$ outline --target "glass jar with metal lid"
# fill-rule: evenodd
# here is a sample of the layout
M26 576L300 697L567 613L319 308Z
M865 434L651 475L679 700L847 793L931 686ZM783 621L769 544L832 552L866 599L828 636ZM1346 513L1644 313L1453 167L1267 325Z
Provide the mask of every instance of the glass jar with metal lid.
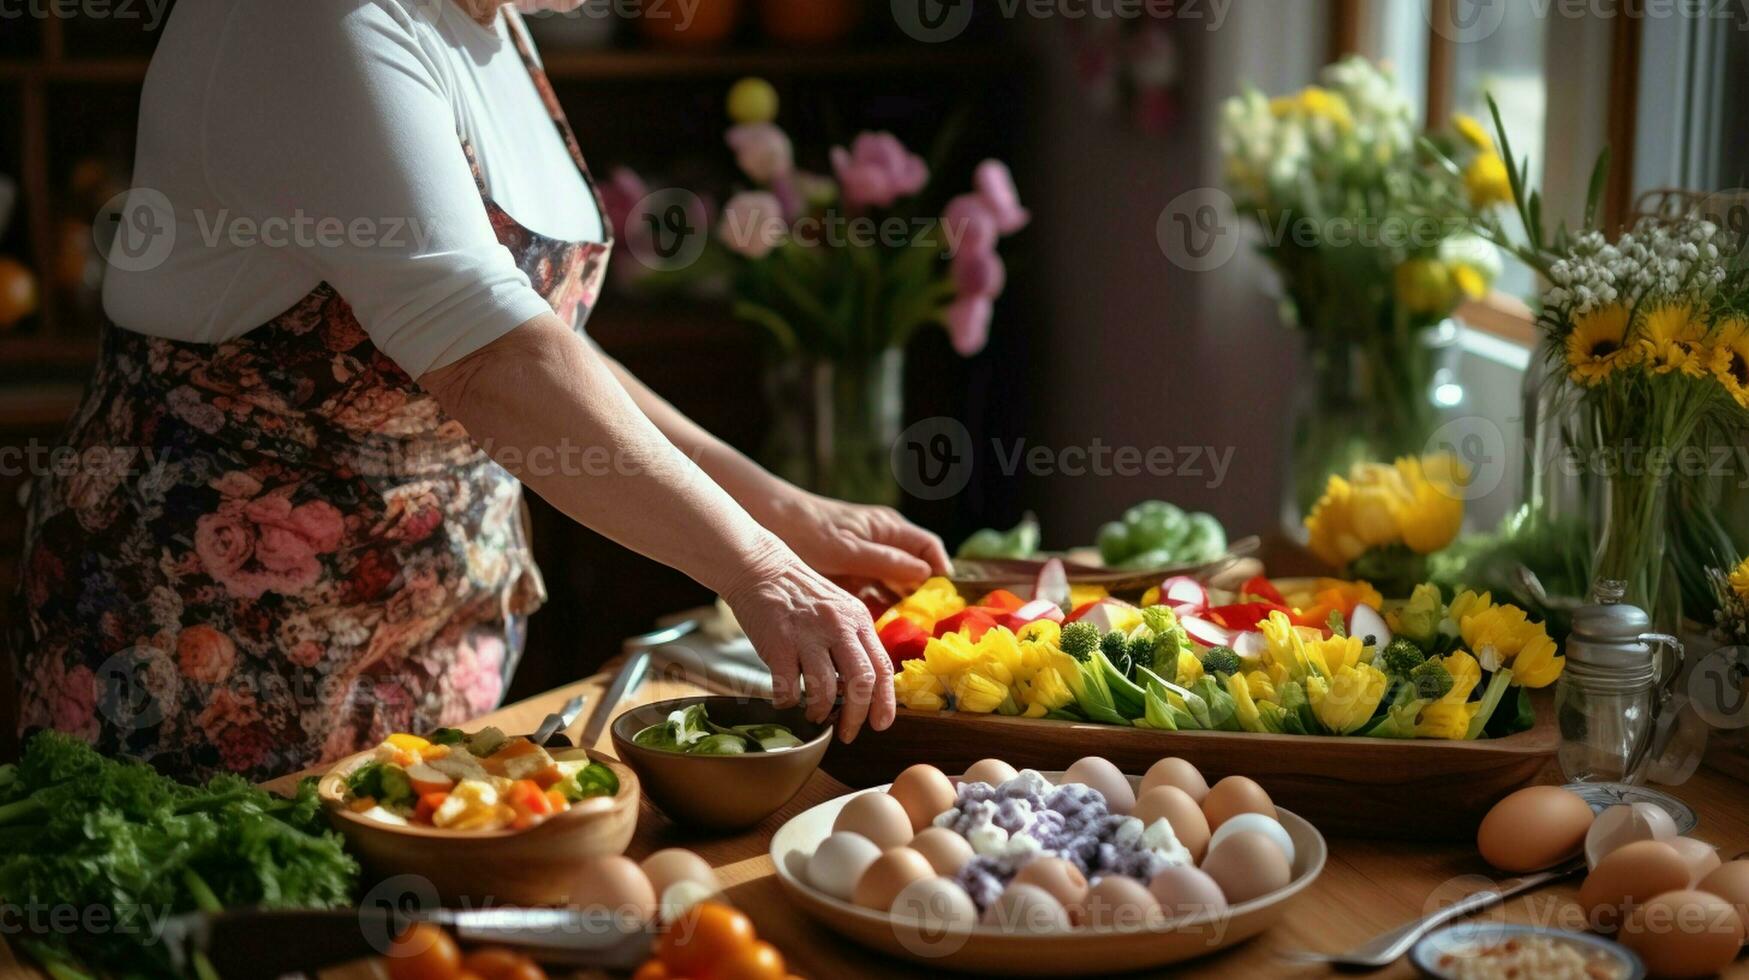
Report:
M1555 691L1555 712L1561 740L1557 762L1568 781L1637 783L1643 779L1656 721L1680 667L1683 645L1673 636L1651 632L1651 618L1639 607L1619 603L1622 592L1618 582L1598 584L1594 603L1575 610L1565 652L1566 665Z

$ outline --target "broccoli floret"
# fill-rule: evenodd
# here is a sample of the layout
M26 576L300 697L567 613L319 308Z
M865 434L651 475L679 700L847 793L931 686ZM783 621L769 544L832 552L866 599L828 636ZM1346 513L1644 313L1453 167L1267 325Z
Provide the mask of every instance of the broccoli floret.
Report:
M1448 669L1441 662L1434 660L1427 660L1411 669L1408 676L1415 689L1417 697L1431 701L1440 699L1450 692L1455 682Z
M1236 651L1226 646L1215 646L1206 652L1201 661L1204 671L1210 674L1233 675L1241 671L1242 663Z
M1143 665L1151 665L1154 661L1154 654L1157 644L1156 637L1144 634L1136 636L1129 641L1127 649L1127 655L1132 664Z
M1405 638L1394 638L1379 655L1379 666L1389 675L1405 678L1409 676L1411 671L1426 661L1426 657L1414 642Z
M1101 639L1097 626L1086 622L1076 622L1065 625L1061 630L1059 644L1062 650L1078 661L1086 662L1094 650L1100 647Z
M1114 664L1126 655L1128 650L1128 640L1122 633L1115 631L1104 634L1099 643L1099 648Z

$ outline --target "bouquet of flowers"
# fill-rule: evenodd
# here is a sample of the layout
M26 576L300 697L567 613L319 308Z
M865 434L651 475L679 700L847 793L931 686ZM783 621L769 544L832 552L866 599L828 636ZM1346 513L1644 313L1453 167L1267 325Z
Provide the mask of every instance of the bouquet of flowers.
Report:
M1388 594L1401 596L1426 578L1427 557L1450 545L1461 529L1465 508L1460 486L1469 479L1463 465L1448 452L1419 458L1406 456L1390 464L1367 462L1353 464L1346 476L1330 475L1325 491L1305 521L1311 550L1321 559L1347 576L1373 582Z
M1221 132L1226 182L1240 217L1260 229L1262 253L1281 276L1285 294L1284 311L1306 334L1316 382L1313 422L1324 428L1298 432L1294 503L1302 515L1323 486L1323 477L1360 460L1387 458L1421 450L1439 420L1433 393L1446 331L1436 330L1462 300L1484 295L1501 268L1497 251L1477 234L1486 209L1511 199L1506 167L1481 124L1458 116L1450 133L1418 134L1412 109L1389 73L1357 56L1325 67L1319 84L1275 99L1250 89L1224 105Z
M1667 531L1672 523L1668 492L1674 474L1713 458L1702 438L1707 431L1742 431L1749 405L1749 239L1695 216L1642 219L1612 242L1595 226L1598 198L1607 170L1607 154L1594 169L1584 228L1574 233L1562 226L1546 235L1539 195L1525 189L1524 168L1508 172L1527 243L1513 246L1502 229L1493 234L1549 280L1537 321L1547 337L1551 372L1561 383L1576 423L1567 438L1583 472L1595 480L1592 579L1625 582L1625 600L1646 609L1662 629L1674 630L1681 618L1681 594L1667 555ZM1511 151L1496 111L1502 146Z
M1718 601L1714 632L1721 642L1732 645L1749 644L1749 558L1730 570L1716 569L1710 570Z

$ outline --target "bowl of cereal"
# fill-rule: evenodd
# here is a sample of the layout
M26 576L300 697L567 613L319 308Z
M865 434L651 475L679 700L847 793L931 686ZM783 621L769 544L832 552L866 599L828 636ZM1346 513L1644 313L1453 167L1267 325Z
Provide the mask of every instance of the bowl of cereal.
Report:
M1422 975L1439 980L1487 980L1532 977L1542 980L1643 980L1646 976L1645 964L1635 953L1620 944L1590 933L1497 922L1477 922L1452 926L1427 935L1412 948L1408 957Z

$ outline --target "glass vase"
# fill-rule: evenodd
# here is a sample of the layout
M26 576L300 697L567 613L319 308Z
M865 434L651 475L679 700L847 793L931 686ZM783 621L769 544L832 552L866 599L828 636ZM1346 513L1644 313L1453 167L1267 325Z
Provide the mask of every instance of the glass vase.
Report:
M1597 481L1592 522L1594 547L1591 572L1594 583L1616 583L1621 593L1617 601L1645 609L1656 631L1673 635L1679 632L1683 615L1680 585L1668 548L1670 486L1668 479L1652 474L1616 473Z
M1303 520L1323 493L1330 475L1346 475L1352 465L1368 461L1388 463L1402 456L1421 455L1443 419L1444 405L1460 403L1463 395L1457 384L1458 331L1455 322L1449 320L1415 331L1400 344L1383 337L1362 341L1331 337L1329 331L1308 331L1313 341L1309 351L1310 383L1302 387L1289 441L1289 480L1283 497L1283 529L1296 540L1304 540Z
M775 362L767 374L767 394L772 404L773 421L766 448L766 463L775 473L814 492L852 502L895 506L901 498L889 456L902 428L904 363L902 350L889 349L867 358L843 361L820 358L789 359Z

